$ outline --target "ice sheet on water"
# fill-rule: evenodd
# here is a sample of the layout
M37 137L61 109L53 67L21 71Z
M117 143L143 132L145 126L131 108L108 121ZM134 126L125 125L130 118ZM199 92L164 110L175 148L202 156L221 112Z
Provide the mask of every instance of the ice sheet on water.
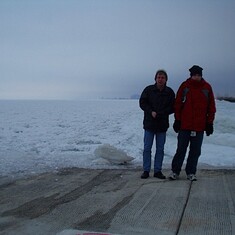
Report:
M94 153L98 147L107 144L122 151L127 155L133 158L131 162L131 166L136 167L142 167L143 137L143 130L142 126L143 112L139 107L138 100L84 100L82 101L0 101L0 171L0 175L10 175L19 172L26 174L33 172L41 172L66 167L112 168L116 166L103 158ZM214 126L214 134L209 137L205 136L202 148L202 154L198 162L214 166L235 167L235 104L221 101L217 101L217 111ZM163 164L169 165L175 152L177 144L177 137L172 128L174 118L172 114L170 117L170 127L167 133L167 138L165 148L165 155ZM155 147L154 145L152 153L154 155Z

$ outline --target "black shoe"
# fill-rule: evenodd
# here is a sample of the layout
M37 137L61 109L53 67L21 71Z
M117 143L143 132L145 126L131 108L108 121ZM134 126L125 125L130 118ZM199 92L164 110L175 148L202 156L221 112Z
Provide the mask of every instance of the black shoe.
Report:
M149 176L149 172L145 171L144 171L141 176L142 179L147 179Z
M154 177L161 179L166 179L166 177L161 173L163 172L159 171L154 173Z

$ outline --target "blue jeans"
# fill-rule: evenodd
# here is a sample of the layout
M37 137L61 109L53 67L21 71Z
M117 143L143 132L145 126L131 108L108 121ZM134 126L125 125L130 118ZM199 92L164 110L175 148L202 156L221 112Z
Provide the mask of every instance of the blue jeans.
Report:
M201 154L201 148L203 140L204 132L196 132L196 136L191 136L191 131L184 130L180 130L178 136L178 143L176 153L172 161L172 171L177 174L179 175L185 158L188 146L189 144L189 152L188 156L185 170L187 175L190 174L196 174L197 169L198 159Z
M150 172L151 168L151 159L152 147L154 139L155 136L156 142L156 150L154 162L154 172L157 172L162 170L162 165L164 154L164 147L166 139L166 132L160 132L156 133L149 131L145 130L144 135L144 142L143 161L143 170L149 172Z

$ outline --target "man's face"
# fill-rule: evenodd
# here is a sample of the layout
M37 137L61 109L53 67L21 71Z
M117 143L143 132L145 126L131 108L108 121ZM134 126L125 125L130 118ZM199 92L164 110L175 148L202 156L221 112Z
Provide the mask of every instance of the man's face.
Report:
M192 74L191 78L196 81L201 81L202 77L201 75L197 74L193 75Z
M166 83L166 76L165 75L160 73L160 74L157 75L156 81L157 85L164 86Z

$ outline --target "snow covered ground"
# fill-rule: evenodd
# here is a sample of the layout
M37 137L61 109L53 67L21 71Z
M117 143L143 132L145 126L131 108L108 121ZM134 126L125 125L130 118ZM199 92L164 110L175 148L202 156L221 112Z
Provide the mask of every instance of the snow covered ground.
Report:
M143 134L142 124L143 112L138 105L138 100L82 100L80 101L0 101L0 176L19 175L25 175L54 170L65 167L106 168L119 168L123 167L134 168L142 166ZM204 137L202 152L199 162L214 167L230 168L235 166L235 103L231 103L223 101L216 101L217 109L214 134L208 137ZM124 151L130 156L134 158L132 162L126 166L122 166L113 164L102 158L97 157L94 153L97 148L105 143ZM173 118L172 114L170 119L171 125L167 133L167 141L165 147L165 152L164 165L169 166L176 149L177 137L172 128Z

